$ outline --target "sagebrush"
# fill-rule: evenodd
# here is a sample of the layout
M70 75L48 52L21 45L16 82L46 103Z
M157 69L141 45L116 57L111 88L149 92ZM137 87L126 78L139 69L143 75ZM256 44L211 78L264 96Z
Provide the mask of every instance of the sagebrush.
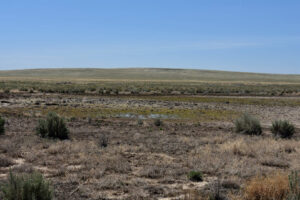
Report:
M294 135L295 131L295 128L293 124L286 120L276 120L278 121L274 121L272 124L271 132L276 136L278 136L282 138L290 138Z
M8 181L2 188L3 197L0 199L7 200L52 200L53 198L53 192L52 190L49 182L45 180L41 174L36 172L32 173L33 174L21 175L17 176L10 172L9 176Z
M262 128L260 123L259 120L252 116L246 113L245 112L240 118L235 121L235 130L237 133L241 133L249 135L261 135L262 133Z
M56 113L52 112L51 112L49 113L48 114L46 120L40 120L38 125L36 129L37 134L41 136L42 137L56 138L61 139L68 139L69 137L69 131L65 123L63 118L59 117Z

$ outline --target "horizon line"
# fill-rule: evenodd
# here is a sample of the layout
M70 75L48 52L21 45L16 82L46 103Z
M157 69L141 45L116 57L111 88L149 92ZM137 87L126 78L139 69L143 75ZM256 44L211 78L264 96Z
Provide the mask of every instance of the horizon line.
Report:
M17 67L13 69L4 69L0 68L0 72L9 71L15 71L34 70L57 70L62 69L60 70L69 69L161 69L180 70L192 70L205 71L218 72L241 73L256 74L277 75L286 75L295 76L300 75L300 74L296 73L297 74L285 73L275 73L261 72L241 71L229 70L209 69L194 67L183 67L185 68L179 67L43 67L27 67L21 68Z

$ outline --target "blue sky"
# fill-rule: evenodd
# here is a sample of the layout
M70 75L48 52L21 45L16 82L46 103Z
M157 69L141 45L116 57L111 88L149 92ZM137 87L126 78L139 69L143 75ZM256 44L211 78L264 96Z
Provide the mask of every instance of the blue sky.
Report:
M177 0L34 0L6 0L0 2L0 69L44 68L57 67L159 67L213 69L222 70L279 73L300 73L300 0L293 0Z

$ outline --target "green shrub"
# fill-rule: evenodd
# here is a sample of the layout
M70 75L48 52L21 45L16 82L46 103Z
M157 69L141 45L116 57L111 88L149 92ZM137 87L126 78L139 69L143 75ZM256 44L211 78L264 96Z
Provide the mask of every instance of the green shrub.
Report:
M188 173L188 179L192 181L198 182L203 181L203 176L202 172L198 171L192 171Z
M47 124L46 120L42 120L40 119L37 128L36 126L36 130L37 134L41 136L42 137L47 137L48 135L48 131Z
M262 129L259 120L250 115L245 113L240 118L235 121L235 130L237 133L241 133L251 135L261 135L262 133Z
M60 118L56 113L52 112L50 112L49 114L48 112L47 119L45 120L40 120L36 129L37 134L41 136L42 137L56 138L61 139L68 139L69 137L69 131L67 128L63 118Z
M290 138L294 135L295 131L295 128L293 124L288 121L284 120L285 121L279 120L275 121L272 124L271 132L276 136L278 136L282 138Z
M3 186L2 188L3 196L1 199L6 200L49 200L53 199L53 193L51 188L49 182L46 181L40 173L34 173L27 175L26 175L19 176L13 175L11 171L9 175L8 183Z
M156 119L154 122L155 126L162 126L163 122L159 119Z
M1 135L5 133L5 121L0 115L0 135Z

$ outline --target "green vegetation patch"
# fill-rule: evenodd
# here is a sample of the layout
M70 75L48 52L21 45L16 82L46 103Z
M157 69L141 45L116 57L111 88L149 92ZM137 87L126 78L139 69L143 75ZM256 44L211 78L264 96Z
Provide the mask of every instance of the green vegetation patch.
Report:
M199 182L203 181L203 173L199 171L190 171L188 174L188 179L192 181Z
M231 121L241 114L237 111L231 110L209 109L183 109L153 108L145 107L127 108L129 107L110 108L98 106L90 107L83 107L61 106L47 106L45 107L26 107L10 108L6 107L0 108L0 114L6 115L23 116L33 117L46 116L50 112L54 112L64 117L69 118L128 118L127 116L145 117L147 119L151 119L153 115L157 115L160 119L162 115L165 120L175 120L186 119L190 120L211 121Z

